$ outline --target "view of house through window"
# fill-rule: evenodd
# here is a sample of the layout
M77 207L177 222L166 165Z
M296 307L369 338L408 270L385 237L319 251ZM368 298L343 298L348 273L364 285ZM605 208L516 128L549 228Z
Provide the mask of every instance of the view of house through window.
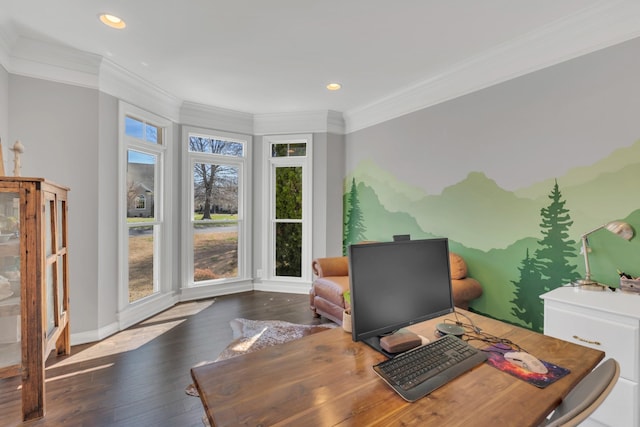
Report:
M158 291L158 282L159 244L161 229L161 217L157 209L155 197L161 192L159 176L162 154L162 142L163 128L132 117L125 116L125 139L127 146L126 191L128 250L127 254L128 280L128 301L131 303L151 295Z
M232 141L221 137L189 135L189 150L192 170L191 191L192 196L191 231L192 249L191 268L194 284L201 284L220 279L230 279L239 277L240 251L239 237L244 225L241 212L240 197L242 189L242 175L245 153L245 143L238 141Z

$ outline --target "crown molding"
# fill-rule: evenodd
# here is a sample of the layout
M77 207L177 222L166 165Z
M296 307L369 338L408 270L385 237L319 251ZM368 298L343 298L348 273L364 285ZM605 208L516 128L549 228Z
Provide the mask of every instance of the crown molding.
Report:
M342 113L330 110L319 111L283 113L256 114L254 117L254 131L255 135L262 135L288 133L306 133L310 132L323 133L332 133L343 134L345 129L345 123Z
M99 89L104 92L117 98L166 118L174 122L179 122L180 116L180 109L182 102L180 99L121 67L109 60L103 58L101 64L99 75Z
M351 133L485 88L640 36L640 2L633 0L604 0L571 16L550 23L543 27L453 65L439 73L430 76L414 85L370 104L341 113L334 111L320 111L262 114L253 114L183 101L103 57L64 46L17 36L11 25L0 25L0 64L10 73L97 89L177 122L217 129L257 135L306 132Z
M245 134L253 134L253 114L211 106L185 101L181 105L179 120L180 124Z
M442 73L435 74L417 84L368 105L345 112L346 134L441 103L538 70L635 38L640 36L640 2L627 0L611 0L601 2L570 17L552 22L544 27L491 49L445 69Z
M344 116L342 112L330 110L327 113L327 127L326 132L329 133L344 135L346 127Z
M61 45L16 36L13 32L6 30L0 32L0 60L5 69L12 74L35 78L99 90L174 121L178 119L181 100L100 56Z
M101 57L61 45L44 42L23 37L15 37L5 34L4 38L5 57L5 67L9 73L90 88L98 88L98 75ZM8 43L7 40L14 40Z
M10 46L16 41L15 32L9 31L12 26L10 22L0 20L1 25L0 26L0 65L4 67L8 72L9 68L10 56L9 54L10 50Z
M106 58L67 47L21 37L12 37L11 33L4 31L0 33L0 59L9 73L96 89L136 106L147 110L178 123L253 135L255 131L269 133L328 132L337 133L344 133L344 120L341 113L333 111L269 114L258 115L189 102L185 102Z

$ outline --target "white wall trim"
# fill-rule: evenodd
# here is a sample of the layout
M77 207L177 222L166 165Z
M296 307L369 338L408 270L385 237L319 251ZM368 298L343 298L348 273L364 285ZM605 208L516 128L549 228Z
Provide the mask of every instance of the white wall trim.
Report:
M329 110L327 113L327 123L326 132L336 134L345 134L346 130L346 125L343 113L337 111Z
M181 124L211 129L240 133L253 135L253 115L249 113L240 112L223 108L194 103L186 101L182 103L179 120Z
M453 65L415 85L366 106L344 112L347 134L412 112L456 98L511 79L626 41L640 36L640 2L620 0L600 2L595 6L570 17L552 22L545 27L503 44Z
M263 280L260 282L254 282L254 290L258 291L275 292L289 293L298 294L308 294L311 288L311 282L288 282L273 280Z
M207 285L188 287L182 287L181 289L180 302L209 298L217 296L235 294L233 293L247 292L255 289L251 280L244 281L229 282L213 285Z
M158 87L151 84L145 80L110 61L103 58L99 72L99 86L100 90L117 98L128 103L152 112L174 122L178 122L180 117L180 112L181 100Z
M16 37L11 45L10 50L4 52L2 56L6 70L13 74L36 78L83 87L98 88L98 78L101 56L88 53L64 46L30 39L22 37ZM4 33L3 37L6 50L11 36Z
M345 130L345 123L341 112L329 110L323 111L316 111L285 113L256 114L254 117L254 135L261 135L315 132L320 133L328 132L333 133L343 134Z
M0 63L8 72L10 67L10 53L11 47L16 41L17 37L10 22L4 22L0 21Z
M101 56L89 53L65 46L16 36L9 30L0 31L0 62L8 72L18 75L100 90L115 97L137 106L157 113L177 123L182 102L183 101Z
M153 296L132 305L119 312L117 316L119 330L123 330L159 313L177 304L180 300L178 295L174 292L168 294Z
M100 328L97 330L88 331L77 333L71 333L71 346L83 344L100 341L120 331L117 321L110 324Z
M263 114L252 114L183 101L141 78L117 66L106 58L64 46L16 36L14 29L9 26L0 30L0 62L10 73L99 89L130 103L158 113L176 122L215 129L258 135L311 132L349 133L527 74L640 36L640 2L628 0L604 0L576 14L554 21L543 27L446 68L442 72L429 76L416 84L372 103L342 113L334 111L321 111Z

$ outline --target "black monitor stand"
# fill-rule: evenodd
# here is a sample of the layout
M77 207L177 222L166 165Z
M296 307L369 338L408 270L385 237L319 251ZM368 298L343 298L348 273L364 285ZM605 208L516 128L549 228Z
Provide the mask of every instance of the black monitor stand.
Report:
M377 336L368 338L362 340L363 342L371 347L375 350L381 353L386 356L386 357L391 358L395 357L397 354L390 353L386 351L381 347L380 342L380 336Z

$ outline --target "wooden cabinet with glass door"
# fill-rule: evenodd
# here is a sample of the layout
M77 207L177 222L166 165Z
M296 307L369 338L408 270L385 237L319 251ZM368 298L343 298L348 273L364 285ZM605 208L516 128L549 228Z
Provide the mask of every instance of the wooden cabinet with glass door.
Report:
M0 177L0 377L22 376L22 413L24 421L45 416L45 361L54 350L57 355L70 353L69 320L69 294L67 238L67 188L40 178L14 177Z

